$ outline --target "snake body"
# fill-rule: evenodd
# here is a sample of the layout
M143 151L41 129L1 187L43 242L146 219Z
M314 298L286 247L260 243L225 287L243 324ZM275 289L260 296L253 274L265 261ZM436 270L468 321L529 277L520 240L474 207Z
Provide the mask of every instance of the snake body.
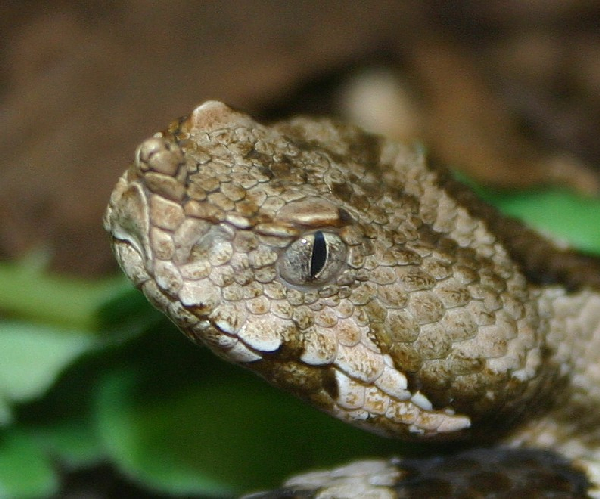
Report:
M112 194L105 219L119 264L132 281L194 341L208 346L221 357L244 366L338 418L378 434L412 440L475 442L479 445L552 449L585 474L592 495L600 478L600 261L560 247L481 203L445 171L426 164L422 151L325 119L296 118L266 127L218 102L208 101L161 133L143 142ZM358 463L352 472L325 473L294 486L317 489L322 497L401 497L393 487L402 479L396 462ZM369 477L347 495L326 488L333 475L336 488L343 475Z

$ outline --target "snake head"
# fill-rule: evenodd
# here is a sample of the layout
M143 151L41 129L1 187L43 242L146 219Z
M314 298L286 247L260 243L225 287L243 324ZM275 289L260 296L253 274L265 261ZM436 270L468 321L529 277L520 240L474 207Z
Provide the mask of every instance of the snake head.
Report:
M115 187L105 218L119 264L134 283L194 341L207 345L221 357L242 365L340 419L384 435L431 438L459 438L469 435L474 422L495 423L532 391L525 382L539 376L542 353L537 324L539 318L524 279L487 228L438 185L438 176L425 166L420 152L330 121L300 118L268 127L220 103L209 101L139 146L133 163Z

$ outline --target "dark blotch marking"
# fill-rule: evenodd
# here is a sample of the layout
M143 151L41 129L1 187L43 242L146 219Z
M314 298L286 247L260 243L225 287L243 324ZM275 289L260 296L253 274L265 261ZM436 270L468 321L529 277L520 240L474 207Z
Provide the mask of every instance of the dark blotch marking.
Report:
M350 203L354 194L354 191L352 187L349 183L333 183L331 186L331 190L334 195L338 198L345 202Z
M338 216L340 224L341 225L348 225L352 223L353 221L352 216L344 209L339 207L338 212Z

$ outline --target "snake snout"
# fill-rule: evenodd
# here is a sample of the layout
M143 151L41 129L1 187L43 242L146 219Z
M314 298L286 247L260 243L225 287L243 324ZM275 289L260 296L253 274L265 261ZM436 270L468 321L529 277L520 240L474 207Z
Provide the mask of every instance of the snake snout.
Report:
M151 256L148 233L150 224L145 196L142 190L137 185L128 183L124 175L119 181L113 193L108 207L104 217L104 227L112 236L114 250L120 265L135 284L139 285L148 279L146 266Z

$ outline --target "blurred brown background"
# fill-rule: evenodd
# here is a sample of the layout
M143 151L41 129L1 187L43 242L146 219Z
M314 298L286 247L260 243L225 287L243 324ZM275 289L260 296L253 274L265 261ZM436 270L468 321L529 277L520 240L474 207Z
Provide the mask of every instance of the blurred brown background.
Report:
M340 113L343 90L365 68L391 68L402 95L408 95L409 107L399 107L398 123L409 123L396 134L424 140L436 160L468 169L474 176L503 186L561 180L592 193L598 185L592 169L600 163L600 2L585 0L505 1L376 1L198 2L190 0L155 2L140 0L71 2L26 1L0 3L0 258L9 260L41 246L51 252L53 269L71 274L100 275L115 268L100 220L112 186L132 156L137 143L207 98L215 98L270 120L295 112Z

